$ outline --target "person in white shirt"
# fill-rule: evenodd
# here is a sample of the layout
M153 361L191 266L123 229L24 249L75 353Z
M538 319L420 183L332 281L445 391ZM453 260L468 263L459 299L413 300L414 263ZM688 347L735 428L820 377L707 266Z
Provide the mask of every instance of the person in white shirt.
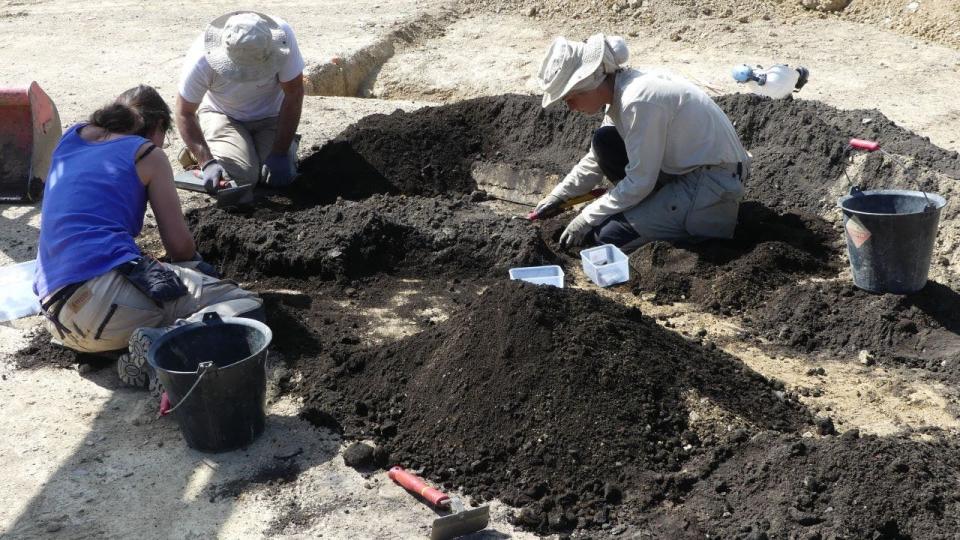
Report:
M584 43L557 38L548 51L538 74L544 92L543 107L563 99L571 110L592 114L607 108L602 126L595 132L589 152L537 206L538 212L595 189L605 177L615 185L588 205L570 222L560 237L561 245L614 244L627 252L653 240L687 240L707 237L732 238L736 224L740 199L744 196L742 183L749 171L750 159L729 119L710 97L692 83L663 71L642 71L622 66L630 56L623 38L594 34Z
M183 67L175 109L176 125L187 147L180 160L185 167L199 166L208 191L214 191L231 179L242 185L264 183L273 186L287 185L293 180L296 157L295 135L300 119L304 93L303 76L304 62L291 27L281 19L259 13L246 11L228 13L213 20L195 41L188 53Z

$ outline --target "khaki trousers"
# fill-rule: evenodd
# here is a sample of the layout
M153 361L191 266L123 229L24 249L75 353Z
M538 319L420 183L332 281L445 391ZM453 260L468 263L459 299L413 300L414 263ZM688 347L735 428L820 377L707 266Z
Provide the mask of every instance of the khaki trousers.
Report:
M271 117L260 120L244 122L229 117L204 105L198 111L198 120L205 139L212 154L224 168L227 174L240 185L254 185L261 181L261 170L263 162L270 155L277 133L278 117ZM295 171L297 145L295 140L291 148L291 162Z
M61 340L66 347L82 352L101 352L127 349L129 336L136 328L169 326L178 320L199 321L205 312L215 311L223 317L242 315L262 307L262 300L254 293L240 288L235 282L213 278L193 269L194 261L174 264L162 263L177 274L186 286L187 293L174 301L158 304L135 287L121 274L113 270L88 281L63 301L58 319L65 331L47 320L46 325L51 334Z

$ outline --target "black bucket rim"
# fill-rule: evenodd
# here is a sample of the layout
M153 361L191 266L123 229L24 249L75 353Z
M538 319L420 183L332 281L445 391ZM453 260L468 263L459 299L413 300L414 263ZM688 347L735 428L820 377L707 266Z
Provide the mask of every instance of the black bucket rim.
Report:
M155 359L155 352L163 344L181 334L215 324L234 324L251 327L263 332L265 339L263 347L251 353L248 357L237 361L225 366L216 368L220 370L231 369L246 360L255 357L267 349L272 342L272 330L264 323L251 319L240 317L223 317L216 323L194 322L176 328L164 334L152 343L147 353L147 361L154 369L168 373L180 375L196 375L200 372L199 367L194 371L175 371L158 366Z
M883 190L876 190L860 191L856 193L843 196L837 199L837 206L844 212L860 215L879 216L905 216L923 214L927 212L923 211L902 213L866 212L864 211L851 209L844 206L844 203L852 199L877 195L897 195L924 198L934 203L934 210L938 211L947 205L947 199L936 193L913 190L885 189Z

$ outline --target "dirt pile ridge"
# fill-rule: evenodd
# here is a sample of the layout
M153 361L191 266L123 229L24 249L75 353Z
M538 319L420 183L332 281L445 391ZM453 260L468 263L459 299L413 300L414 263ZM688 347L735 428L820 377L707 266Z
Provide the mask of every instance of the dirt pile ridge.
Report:
M902 365L940 372L957 381L960 377L960 294L943 285L932 281L919 292L910 295L874 294L861 290L846 282L808 283L778 290L766 303L747 313L751 323L767 339L803 352L837 355L850 360L856 360L859 352L864 349L879 359L890 360Z
M812 439L768 432L758 435L718 463L698 471L704 477L698 482L688 484L690 490L675 497L675 512L658 514L645 525L656 537L785 538L871 538L882 539L937 538L952 535L960 524L960 490L957 486L960 467L960 450L955 443L940 439L938 433L928 442L901 437L859 437L855 430L838 437Z
M733 240L716 240L684 245L656 242L642 247L630 256L630 264L635 271L631 283L635 294L655 293L655 302L693 301L713 311L738 312L762 302L766 295L780 287L810 276L833 277L839 269L839 251L842 240L835 226L819 217L807 214L779 214L755 202L746 202L741 207L738 226Z
M397 271L426 276L455 275L466 277L505 275L510 267L545 264L554 259L539 236L539 231L524 220L508 219L497 215L465 196L440 198L375 195L360 201L340 200L332 204L290 211L265 203L251 214L237 214L211 208L193 212L188 217L201 252L216 262L227 275L247 279L267 276L312 277L341 280Z
M326 204L339 196L350 199L362 198L374 193L425 195L472 192L478 187L471 175L471 165L476 161L507 163L521 168L538 169L548 173L563 174L586 152L593 129L599 124L599 118L575 114L560 106L544 109L536 96L505 95L479 98L442 106L425 108L411 112L397 111L389 115L370 115L349 127L334 140L317 149L315 153L301 162L302 191L297 194Z
M778 396L778 387L725 353L707 350L663 329L640 312L585 292L509 282L495 285L442 324L397 343L369 351L305 365L303 392L308 417L328 423L333 416L350 437L376 436L394 462L422 469L427 476L448 486L461 486L470 494L484 499L498 497L523 509L518 520L526 526L541 532L600 526L616 517L621 499L636 505L652 504L662 496L653 474L677 472L689 458L731 436L725 432L699 433L689 428L688 393L694 392L758 429L797 430L812 420L796 403Z

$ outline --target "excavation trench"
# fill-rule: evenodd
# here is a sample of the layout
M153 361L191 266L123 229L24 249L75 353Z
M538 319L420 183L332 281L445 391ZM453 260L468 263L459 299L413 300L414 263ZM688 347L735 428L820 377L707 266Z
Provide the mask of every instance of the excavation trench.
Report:
M239 214L208 207L188 215L200 250L234 279L246 281L263 294L275 334L274 351L299 375L283 382L284 391L303 397L305 419L355 438L374 438L380 466L400 462L448 488L461 488L476 501L497 497L516 507L518 524L541 533L637 525L667 536L680 530L734 536L784 536L800 530L857 536L945 534L956 530L958 500L954 447L934 432L923 444L901 437L878 440L849 433L839 438L779 384L750 369L737 358L679 336L638 311L587 290L540 288L506 280L509 267L557 263L572 273L579 262L576 252L561 250L555 241L570 215L535 224L519 218L524 207L492 204L491 195L530 203L580 158L599 119L571 114L560 108L541 109L535 96L506 95L362 119L301 162L302 181L285 192L260 192L255 210ZM735 240L681 245L653 243L630 256L635 278L618 291L648 296L661 303L684 301L742 322L767 345L818 355L865 346L893 356L911 349L911 366L947 372L957 327L943 301L954 298L949 279L956 262L949 234L937 249L943 278L913 297L867 296L838 282L846 263L833 200L843 191L844 143L853 135L884 140L891 151L912 156L916 167L900 175L877 155L855 162L857 177L865 187L919 185L950 195L958 158L879 117L863 126L863 111L840 111L819 103L736 95L717 98L755 158ZM755 485L776 486L776 497L760 502ZM870 494L858 494L860 477L871 478ZM954 225L955 210L944 213L945 228ZM935 329L939 356L928 354ZM883 305L882 323L869 301ZM801 439L809 431L824 438Z

